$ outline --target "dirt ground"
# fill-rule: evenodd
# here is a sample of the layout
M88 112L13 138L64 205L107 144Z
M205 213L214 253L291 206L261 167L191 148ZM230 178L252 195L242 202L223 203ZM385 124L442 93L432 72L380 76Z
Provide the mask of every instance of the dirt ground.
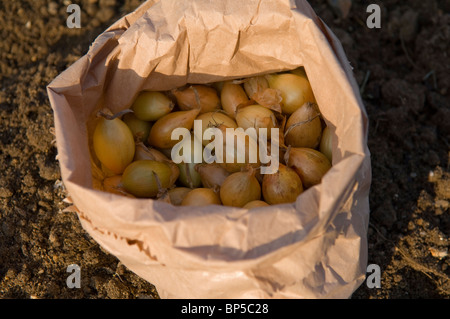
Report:
M373 181L370 195L371 215L369 233L369 263L379 265L381 270L381 288L369 288L364 282L351 297L357 299L398 299L402 298L445 299L450 298L450 208L449 142L450 138L450 0L406 1L387 0L383 1L355 1L348 16L344 18L325 1L311 1L312 7L341 40L355 73L370 120L369 146L372 157ZM87 52L90 44L102 31L117 19L136 8L142 2L137 0L74 0L83 10L80 29L69 29L66 25L68 1L34 0L16 1L0 1L0 124L0 298L126 298L159 298L156 287L138 277L100 247L81 227L76 214L61 212L66 206L52 134L53 116L46 92L46 86L59 74ZM80 289L70 289L66 287L67 266L71 264L78 264L82 270L82 284ZM377 2L381 8L381 28L368 29L366 7Z

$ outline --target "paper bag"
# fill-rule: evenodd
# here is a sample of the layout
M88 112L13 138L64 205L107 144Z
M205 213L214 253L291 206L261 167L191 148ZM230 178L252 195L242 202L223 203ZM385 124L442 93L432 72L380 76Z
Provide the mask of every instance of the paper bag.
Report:
M96 39L86 55L57 77L47 88L54 115L58 156L63 181L77 211L82 226L102 247L114 255L136 274L155 285L161 298L348 298L365 279L367 256L367 233L369 214L368 196L371 180L370 156L367 146L368 120L351 68L338 39L316 15L306 1L270 0L194 0L163 0L145 2L134 12L117 21ZM320 184L308 189L298 197L295 203L271 206L252 210L221 206L195 207L179 207L156 200L129 198L97 190L90 158L90 143L91 121L98 108L105 105L114 112L129 108L140 90L168 90L189 83L206 83L294 69L304 65L324 120L333 134L333 165Z

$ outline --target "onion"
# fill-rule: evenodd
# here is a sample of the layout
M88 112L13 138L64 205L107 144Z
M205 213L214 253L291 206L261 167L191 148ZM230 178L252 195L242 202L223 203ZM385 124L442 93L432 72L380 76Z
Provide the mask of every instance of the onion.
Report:
M139 141L147 141L152 126L152 122L142 120L136 117L137 116L133 113L128 113L124 115L122 119L125 124L129 127L135 139Z
M272 174L268 174L264 175L262 185L262 189L263 197L266 202L271 205L277 204L290 203L294 202L297 198L303 191L303 187L302 182L300 178L294 170L282 164L279 164L279 168L277 173Z
M310 148L288 148L285 156L285 160L288 166L295 170L301 179L305 188L308 188L320 183L322 178L331 167L331 165L329 161L325 155L318 151Z
M209 188L197 188L191 190L184 198L181 203L181 206L198 206L217 205L221 205L220 199L216 192Z
M172 171L169 166L165 163L149 160L140 160L132 163L126 168L122 176L122 184L126 191L139 198L151 198L155 197L164 190L172 186L171 179Z
M174 184L180 175L180 171L177 165L171 161L168 157L158 150L152 147L148 148L142 143L136 143L134 161L143 160L152 160L166 163L172 171L171 178L171 184Z
M271 206L269 204L264 201L260 200L256 200L249 202L242 207L246 209L251 209L261 207Z
M215 161L230 173L239 172L245 167L249 165L255 168L261 166L256 136L252 137L251 135L245 133L242 128L235 129L233 132L227 131L227 127L223 125L219 125L219 128L223 134L222 162ZM231 142L226 142L234 140L233 147L231 146ZM243 154L244 155L242 159L238 158ZM218 155L216 151L216 157Z
M122 175L114 175L116 176L106 177L102 182L103 190L107 192L108 192L128 197L134 198L135 196L132 195L126 191L122 184Z
M222 203L227 206L242 207L248 203L252 201L261 199L261 186L256 178L253 169L248 170L234 173L228 176L223 183L221 187L219 192Z
M285 135L285 139L284 141L287 146L316 148L320 142L322 131L322 126L320 118L320 114L315 104L307 103L291 114L286 123Z
M282 100L282 112L288 115L293 113L304 104L308 102L313 103L315 102L315 100L313 92L309 82L306 78L295 74L289 73L282 73L280 74L273 74L265 75L268 81L271 88L279 90L281 94Z
M192 85L184 89L175 89L170 92L175 96L178 105L180 109L185 111L199 108L201 113L212 112L212 111L220 109L220 99L216 90L212 87L204 85Z
M200 174L196 171L195 166L200 163L195 163L195 154L194 152L195 148L195 144L194 139L197 138L193 134L190 139L185 139L175 146L176 149L172 150L178 155L183 156L183 149L190 149L191 157L187 162L183 161L177 164L180 172L179 179L178 179L183 186L191 188L196 188L201 186L202 182ZM203 147L200 151L203 153Z
M238 106L248 103L249 99L245 92L243 88L240 84L233 83L232 81L226 81L223 85L222 90L220 95L221 99L221 104L223 109L230 117L234 119L236 110Z
M247 79L243 82L244 89L248 97L253 99L253 95L266 89L269 88L269 84L267 80L264 76L255 76Z
M185 128L191 130L193 126L194 121L196 117L200 111L199 109L194 109L189 111L178 111L172 112L162 117L154 123L151 130L149 135L148 142L151 146L164 149L173 147L179 141L172 139L171 135L173 130L177 128Z
M269 109L260 105L255 105L251 105L239 108L236 113L236 121L239 127L243 128L245 130L251 127L255 128L258 136L259 136L259 128L267 128L267 138L270 138L271 134L271 128L277 128L277 121L273 112Z
M168 193L170 201L172 204L177 206L181 205L182 201L186 195L188 193L193 189L186 187L176 187L169 190Z
M303 77L307 79L307 75L304 67L302 66L299 67L295 69L290 71L290 73Z
M224 181L230 174L230 173L217 163L212 163L208 164L205 163L201 164L197 164L194 169L199 173L202 183L204 187L213 189L220 188Z
M135 143L133 135L129 127L119 118L106 119L105 117L101 117L96 125L93 135L93 147L95 154L102 165L108 170L117 175L122 174L125 169L133 160L135 149Z
M146 121L155 121L159 119L173 110L174 104L167 96L160 92L156 91L142 91L138 96L131 107L135 115L140 119Z
M214 127L218 127L219 125L223 125L227 127L233 128L237 128L238 126L235 120L230 117L224 112L218 111L213 111L215 112L210 112L199 114L195 120L202 120L202 136L204 136L206 129ZM202 143L205 147L211 141L207 139L202 139Z
M330 130L328 126L327 126L323 129L321 141L319 146L319 150L327 157L331 164L332 162L332 136Z

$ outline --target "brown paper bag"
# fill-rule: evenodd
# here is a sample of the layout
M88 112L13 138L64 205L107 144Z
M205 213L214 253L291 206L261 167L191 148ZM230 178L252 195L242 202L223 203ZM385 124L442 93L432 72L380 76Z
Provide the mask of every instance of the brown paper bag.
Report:
M131 270L156 286L161 298L349 298L365 278L367 258L366 236L369 216L368 196L371 179L370 155L367 146L367 118L351 68L339 42L330 30L315 14L306 1L270 0L195 0L163 0L145 2L134 12L120 19L97 38L86 55L57 77L47 88L54 114L57 148L63 181L77 210L82 226L104 248L119 259ZM302 193L293 204L277 205L250 211L231 207L176 207L160 201L128 198L96 190L89 149L90 123L98 108L106 105L114 112L128 108L140 90L166 90L189 83L204 83L293 69L304 65L323 116L333 135L333 166L320 183Z

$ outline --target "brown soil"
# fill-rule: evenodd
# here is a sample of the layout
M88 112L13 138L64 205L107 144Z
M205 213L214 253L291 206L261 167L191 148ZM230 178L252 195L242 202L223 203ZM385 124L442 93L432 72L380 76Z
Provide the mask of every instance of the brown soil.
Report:
M317 13L341 40L360 86L370 120L369 147L372 155L373 181L370 197L371 210L368 264L378 264L381 270L381 288L368 288L364 282L352 298L431 298L448 299L450 295L450 259L448 255L450 243L450 182L449 159L450 117L450 0L408 1L387 0L382 3L375 1L355 1L348 18L339 18L325 1L310 1ZM100 247L81 227L75 213L62 212L66 205L51 130L53 118L45 87L60 73L87 52L89 46L102 31L117 19L136 8L142 2L137 0L75 0L83 10L80 29L68 29L66 7L71 1L23 0L0 2L0 79L1 83L0 98L0 230L0 298L159 298L154 286L138 277ZM380 29L368 29L366 7L371 3L379 3L382 9ZM82 272L81 289L68 289L66 283L69 264L78 264Z

